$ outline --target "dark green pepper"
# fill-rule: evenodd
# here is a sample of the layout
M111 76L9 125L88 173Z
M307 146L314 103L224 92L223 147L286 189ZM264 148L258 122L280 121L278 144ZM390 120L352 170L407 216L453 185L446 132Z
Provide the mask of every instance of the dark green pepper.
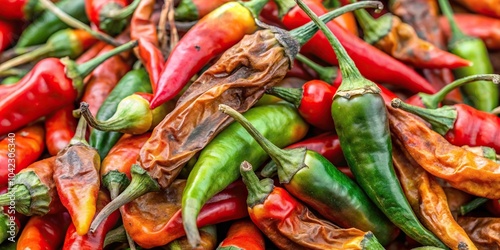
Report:
M118 104L125 98L137 92L144 92L151 93L152 89L147 72L143 68L132 70L123 76L112 91L99 109L96 115L96 118L102 120L107 120L115 114ZM93 129L90 135L89 143L92 147L96 148L102 160L108 154L109 150L113 147L123 134L118 132L107 132Z
M344 228L354 227L363 231L371 231L377 238L382 245L386 245L394 240L400 230L392 224L381 211L374 206L370 199L358 185L320 154L304 147L284 150L279 148L267 139L244 117L233 109L226 105L221 105L220 109L240 123L268 154L277 166L278 176L280 181L288 192L314 209L325 218Z
M443 13L445 14L449 22L451 29L451 37L448 43L448 50L452 53L469 61L474 62L472 66L455 69L453 71L456 78L461 78L477 74L489 74L493 73L493 69L486 46L483 41L479 38L468 36L463 33L455 22L451 8L447 0L438 0ZM477 109L487 112L491 111L499 105L499 92L498 88L494 83L487 81L477 81L460 87L465 94L466 99L470 101L472 105Z
M380 94L380 89L372 82L363 77L343 47L333 34L301 0L297 0L299 5L315 22L327 37L334 49L338 59L343 80L333 99L331 111L335 126L345 158L358 183L372 200L392 222L409 236L424 245L446 247L439 239L422 225L413 212L405 196L396 176L392 162L392 146L385 104Z
M240 177L239 167L242 161L246 160L254 166L259 166L269 157L266 153L252 137L245 130L239 123L232 123L212 140L201 152L197 161L190 173L182 196L182 215L185 232L193 238L199 237L196 222L199 213L205 202ZM261 133L278 146L286 146L300 140L305 136L308 130L308 125L291 105L285 103L254 107L243 114Z

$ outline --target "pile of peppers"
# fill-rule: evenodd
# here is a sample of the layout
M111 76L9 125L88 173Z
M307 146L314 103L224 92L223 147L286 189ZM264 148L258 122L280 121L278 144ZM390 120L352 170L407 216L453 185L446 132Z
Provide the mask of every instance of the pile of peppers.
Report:
M500 2L493 0L209 0L0 0L0 207L0 249L219 249L223 250L310 249L500 249L500 74L500 59Z

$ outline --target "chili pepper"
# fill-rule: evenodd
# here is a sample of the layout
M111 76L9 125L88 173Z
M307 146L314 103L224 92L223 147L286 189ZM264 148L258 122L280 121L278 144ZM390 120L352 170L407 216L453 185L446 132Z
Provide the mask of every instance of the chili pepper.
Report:
M184 93L177 102L175 109L166 116L154 129L150 138L141 149L138 161L143 170L137 174L136 180L132 179L131 184L97 216L92 225L91 229L98 225L100 220L106 217L106 213L113 211L122 205L145 193L169 186L178 175L183 165L193 156L207 145L229 122L227 117L217 111L218 104L223 103L232 105L243 112L249 109L263 95L265 87L274 85L285 76L286 69L290 67L293 58L297 52L297 46L304 43L317 29L313 23L309 23L295 30L288 32L275 28L260 30L251 35L247 36L238 44L225 52L217 63L203 73ZM354 8L378 5L378 2L365 2L344 7L324 15L323 20L329 20L338 14ZM162 142L168 140L168 145ZM201 114L198 110L205 110Z
M9 47L12 42L14 41L15 31L15 24L16 23L3 20L0 20L0 52L4 51L5 49Z
M460 4L473 12L488 16L490 16L496 18L500 18L500 6L498 6L498 2L494 0L488 0L476 2L477 1L465 0L456 0L455 2L459 3Z
M306 67L305 68L301 62L300 62L298 58L299 58L300 54L298 54L296 59L294 60L292 68L288 71L285 77L285 78L290 77L294 77L299 78L305 80L311 80L317 78L317 77L312 75L312 72L309 72Z
M74 118L73 113L74 108L72 103L51 114L46 117L45 124L45 130L47 131L46 140L47 148L50 154L54 156L68 145L71 139L75 134L76 129L77 125L77 120Z
M371 80L395 85L416 92L434 93L436 90L423 78L414 71L395 59L368 44L361 39L351 34L334 22L330 22L326 24L332 32L339 38L343 46L345 46L347 51L353 58L362 74ZM339 65L338 60L328 41L323 33L318 33L302 48L302 52L312 54L332 65ZM300 8L296 7L289 11L280 21L289 29L294 28L309 21L310 20ZM317 14L323 14L327 10L319 3L317 3L313 0L309 0L305 3Z
M125 229L123 225L120 225L120 226L116 228L109 231L106 235L103 245L104 248L106 248L110 245L114 243L123 242L127 242L127 238Z
M39 118L55 111L74 102L81 91L83 86L82 79L101 63L110 57L120 52L128 50L136 45L136 42L130 42L91 60L83 64L78 65L73 61L64 58L60 60L56 58L50 58L44 59L37 63L33 69L16 84L17 88L7 96L0 100L0 122L3 126L0 127L0 135L11 132Z
M2 19L13 20L29 20L38 14L43 11L38 4L36 0L5 0L0 3L2 7L0 11L0 15Z
M477 249L472 242L466 233L454 219L447 202L446 194L442 188L432 176L429 176L425 170L409 157L407 157L398 140L395 138L392 156L395 168L398 173L399 180L402 186L408 200L413 210L424 225L430 230L444 243L452 249Z
M232 0L218 0L214 1L192 0L181 0L175 9L175 20L182 21L193 21L198 20L224 4Z
M27 218L24 215L16 213L15 208L15 203L13 202L7 206L4 206L0 212L0 249L2 249L1 246L6 244L1 244L7 240L11 242L15 242L15 238L18 234L24 225ZM7 186L0 188L0 194L4 194L8 192L8 187Z
M9 205L13 197L15 200L15 210L20 213L28 216L35 215L40 215L60 213L64 209L58 196L53 177L55 165L55 157L51 157L36 162L32 164L18 173L11 182L9 193L0 195L0 206L4 206Z
M0 64L0 72L38 59L49 57L65 57L76 58L84 51L94 44L97 40L90 34L82 30L64 29L56 32L50 36L45 44L30 52L26 53Z
M54 179L60 199L70 214L78 235L82 236L87 234L92 220L96 212L96 204L100 183L99 173L101 160L97 151L89 146L85 139L87 124L83 116L79 121L75 135L71 140L69 145L56 156L56 167L54 173Z
M251 34L257 29L257 25L254 20L268 0L252 0L248 2L229 2L219 7L203 18L184 35L171 52L163 67L151 104L151 109L155 108L176 96L194 75L214 57L230 48L237 43L247 34ZM222 23L231 23L231 29L225 29Z
M64 244L62 249L103 249L103 246L106 234L112 229L119 219L119 213L120 212L116 211L110 215L97 230L95 233L91 233L80 236L76 231L76 227L72 224L70 225L66 233ZM97 209L99 210L103 208L106 204L110 202L109 195L102 191L100 191L98 195L97 204Z
M207 226L200 228L200 244L199 248L202 249L214 249L217 245L217 229L215 225L210 225L212 226ZM165 246L164 245L163 249L168 250L179 250L188 249L191 247L188 242L187 237L184 236L171 242Z
M500 200L490 200L486 203L486 207L489 212L493 214L493 216L498 217L500 217Z
M428 128L425 123L418 118L404 111L397 109L389 109L390 116L389 116L391 131L395 137L399 139L406 150L417 163L429 173L446 181L453 187L474 195L492 199L496 199L500 198L500 182L499 174L500 165L496 162L477 155L467 150L449 143L444 137ZM393 103L394 108L399 106L397 98Z
M335 133L331 132L326 132L316 136L307 138L307 139L298 142L290 145L286 148L294 148L305 147L309 150L312 150L317 152L323 156L328 160L334 165L345 164L345 160L342 151L338 137Z
M242 219L232 223L227 233L226 237L219 245L217 249L220 250L238 249L243 250L265 250L265 245L264 238L262 234L252 221L248 219Z
M481 39L465 35L454 21L452 10L447 0L439 0L439 3L443 12L446 16L451 27L452 33L448 43L448 50L454 54L473 62L472 66L460 68L454 70L455 77L460 78L476 74L484 74L493 73L493 69L489 59L487 49L484 43ZM477 109L485 111L490 111L499 105L499 91L497 86L489 82L479 81L464 86L461 88L467 97Z
M246 160L259 167L268 157L266 153L252 137L245 130L239 123L233 123L212 140L201 152L195 165L189 174L182 198L182 211L184 228L188 238L194 245L199 239L196 224L197 215L205 203L209 199L240 177L238 169L241 161ZM305 136L308 130L308 126L300 117L296 110L288 104L276 104L252 108L245 113L245 117L273 142L282 147L298 141ZM248 154L239 154L243 150L248 150Z
M67 28L69 26L59 19L59 18L49 11L46 11L39 17L23 31L18 40L15 47L17 48L21 48L44 43L51 35L58 31ZM87 17L85 13L84 6L84 0L61 0L56 4L61 10L70 15L83 22L88 22ZM38 0L36 1L38 4Z
M360 186L377 206L392 222L409 236L425 245L444 246L434 235L422 226L411 209L394 172L391 155L392 147L390 137L385 105L380 94L380 89L372 82L363 77L339 41L326 26L324 23L319 22L317 17L303 1L297 0L298 5L320 28L327 37L339 59L340 68L342 72L343 80L334 97L331 109L331 113L344 155L351 170ZM350 114L346 118L345 114Z
M129 0L85 0L85 11L91 23L101 30L111 35L116 35L123 31L128 22L128 19L114 19L108 18L109 13L112 13L113 11L120 10L128 5Z
M178 179L173 182L172 185L162 192L154 192L146 194L132 201L121 208L123 222L126 230L138 245L145 248L149 248L164 245L186 234L182 226L181 199L182 191L186 183L185 180ZM198 217L197 222L198 227L215 224L223 222L242 218L248 216L245 200L247 196L247 192L242 181L236 181L210 199L202 208ZM135 170L140 169L137 165L133 165L132 170L132 176ZM161 211L161 213L151 213L151 211Z
M64 235L71 222L71 218L67 212L60 213L42 216L35 216L31 217L17 241L17 249L58 249L63 243L64 239Z
M284 189L279 187L274 187L272 179L267 179L259 180L253 171L252 166L245 161L241 164L240 171L248 190L247 204L250 217L257 227L280 249L380 249L384 249L371 232L364 232L356 228L342 229L327 221L318 218L305 206L298 201Z
M344 228L355 228L365 231L371 231L382 244L388 244L398 235L399 231L384 215L380 210L374 209L374 205L370 199L356 183L343 174L325 158L318 153L302 147L293 149L282 150L267 139L260 133L241 115L229 107L221 104L220 110L229 115L245 128L277 165L278 176L281 183L287 191L317 211L324 217Z
M79 64L84 63L90 60L99 54L100 51L107 45L106 43L102 41L98 41L91 47L81 54L75 61Z
M479 218L475 217L459 217L457 221L469 235L473 241L479 249L497 249L500 245L500 237L498 233L500 229L500 218L486 217Z
M147 94L132 94L120 101L116 107L116 112L111 117L104 121L98 120L94 118L88 108L89 104L85 102L81 103L80 111L91 127L103 131L112 131L131 134L142 134L154 128L174 107L174 102L169 102L165 103L151 110L149 107L152 96Z
M27 126L19 130L14 133L10 133L0 141L0 167L0 186L7 186L9 179L13 177L13 175L24 169L37 160L43 153L45 146L44 139L45 141L45 132L40 123Z
M481 15L474 14L468 13L457 13L453 15L455 21L459 27L465 34L469 36L481 38L485 44L488 49L500 49L500 22L497 18L493 18ZM439 19L439 23L442 30L446 37L450 37L450 27L446 17L442 17Z
M366 11L358 9L355 13L360 25L364 32L364 40L397 59L404 62L419 68L458 68L472 65L472 63L455 55L441 49L422 39L418 38L416 31L410 25L405 23L398 17L389 13L375 19Z

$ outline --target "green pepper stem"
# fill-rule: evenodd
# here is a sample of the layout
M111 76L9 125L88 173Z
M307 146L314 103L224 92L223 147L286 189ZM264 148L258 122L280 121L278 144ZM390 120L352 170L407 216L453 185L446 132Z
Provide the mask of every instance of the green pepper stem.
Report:
M86 140L87 124L86 120L82 117L80 117L79 120L75 133L75 134L71 140L70 141L69 145L84 144L88 146L89 145L87 141Z
M19 211L28 211L30 210L31 198L30 192L26 186L21 184L17 184L17 185L12 186L8 193L7 193L0 195L0 206L8 206L12 200L10 199L13 195L14 199L16 206L16 210ZM28 213L23 213L26 214L30 214Z
M489 199L481 197L477 197L465 205L460 206L460 215L463 216L477 208L482 205L486 203Z
M126 234L125 236L126 231L123 225L120 226L112 230L107 233L103 244L103 248L105 248L111 244L114 243L122 243L126 241Z
M80 105L80 113L90 126L96 129L103 131L118 131L124 127L122 126L126 126L126 123L121 123L119 122L123 120L108 119L107 121L100 121L95 118L92 114L89 109L89 104L85 102L81 102ZM117 121L120 124L116 124Z
M386 36L390 32L392 28L393 18L392 14L387 13L377 19L373 18L365 9L361 9L354 12L360 26L363 31L364 40L370 44L374 44L378 42L382 38Z
M271 95L276 96L292 104L297 108L300 106L302 100L303 94L303 92L301 88L294 88L274 87L270 87L272 88L266 90L266 93Z
M278 16L280 19L294 7L295 7L296 3L292 0L276 0L274 1L278 7Z
M323 3L324 6L328 9L333 9L341 7L341 3L337 0L324 0Z
M325 67L320 65L299 53L298 55L297 53L296 59L315 71L317 73L318 73L320 79L325 82L329 84L331 84L337 76L337 67Z
M443 14L445 15L449 23L451 30L451 37L449 41L449 45L463 39L467 39L471 37L464 34L458 26L453 16L453 12L448 0L438 0L441 9Z
M18 56L35 50L41 47L45 46L45 44L41 44L43 45L36 45L27 47L23 47L19 48L14 47L4 51L2 53L0 56L0 62L5 62L13 58Z
M28 72L27 70L16 68L11 68L4 71L0 71L0 77L17 76L21 75L23 76L27 74Z
M62 21L72 28L81 29L86 31L96 38L114 46L120 46L122 43L117 42L114 38L104 33L98 31L92 30L89 26L78 20L72 17L60 9L58 7L48 0L39 0L39 3L46 9L51 12L56 16Z
M255 18L259 18L257 17L261 14L260 13L269 0L250 0L252 1L241 2L241 4L247 8L252 14L254 17Z
M10 223L9 215L8 215L2 211L0 213L0 242L4 242L9 236L9 221ZM18 229L16 224L16 234ZM16 246L15 246L11 249L16 249Z
M267 178L259 180L256 174L254 173L252 165L248 161L243 161L240 166L240 171L242 179L246 186L248 191L247 202L247 206L251 208L256 205L263 204L266 199L274 188L273 182L271 179Z
M134 0L132 3L125 7L120 10L114 11L104 16L107 18L109 18L115 20L121 20L126 19L132 15L137 8L141 0Z
M135 164L131 166L131 173L132 179L130 185L119 195L113 200L104 207L94 219L90 227L90 232L94 232L102 222L107 217L116 210L127 203L147 193L152 192L159 191L160 187L158 183L142 168L139 165Z
M430 94L420 93L419 94L425 107L430 108L435 108L439 107L439 103L453 90L465 84L477 81L483 80L487 81L491 81L496 84L500 84L500 75L496 74L476 74L478 75L473 75L465 77L458 79L451 83L445 86L440 90L436 93L431 95Z
M318 19L322 22L328 22L337 17L343 14L362 8L373 8L382 9L383 6L381 2L377 1L362 1L364 2L353 3L331 11L323 15ZM312 21L297 28L290 31L290 35L295 38L300 45L304 45L319 29L317 24L313 21ZM338 58L342 52L337 53L337 50L335 50ZM347 56L346 50L342 48L344 54ZM318 21L317 15L313 15L316 17L316 21ZM311 14L313 12L308 8ZM324 23L322 27L326 27ZM302 6L305 6L302 1ZM339 62L343 60L339 60Z
M25 64L32 61L40 58L45 57L54 51L54 48L48 43L34 50L29 52L13 58L1 64L0 65L0 71L4 71L20 65Z
M391 107L398 108L416 115L420 117L431 124L433 130L444 136L449 130L453 129L457 116L457 111L451 106L446 106L441 108L433 109L428 109L410 105L401 101L400 99L396 98L391 101Z
M191 21L198 20L199 16L199 14L195 4L190 0L181 0L179 4L177 6L174 11L174 19L178 21Z

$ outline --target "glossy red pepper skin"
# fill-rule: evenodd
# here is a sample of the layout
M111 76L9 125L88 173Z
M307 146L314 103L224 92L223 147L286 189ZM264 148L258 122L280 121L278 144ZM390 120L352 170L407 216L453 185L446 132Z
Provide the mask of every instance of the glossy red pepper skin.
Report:
M500 217L500 200L489 200L486 205L486 207L490 213L497 217Z
M304 65L297 60L294 60L292 68L288 71L285 77L285 78L290 77L296 77L305 80L309 81L310 80L317 79L318 77L316 73L311 70L311 72L308 71Z
M115 211L103 221L94 233L89 233L85 235L81 236L77 234L75 227L73 224L70 225L66 233L64 244L62 249L65 250L91 249L94 250L102 250L106 234L113 228L120 218L120 214L118 210ZM107 193L100 191L97 202L97 211L100 211L105 205L109 203L111 199Z
M17 241L17 249L44 250L56 250L62 245L66 231L71 222L70 215L66 212L42 216L33 216L29 220Z
M265 250L265 244L264 239L260 231L251 220L246 219L234 222L230 227L226 237L220 244L218 248L220 250L228 250L232 249L247 250Z
M0 8L0 15L3 19L16 20L23 20L27 19L25 14L24 12L24 8L26 5L30 0L0 0L0 4L3 8Z
M234 2L230 2L218 8L203 18L187 32L171 52L164 66L164 69L159 80L150 108L153 109L173 98L180 92L194 74L195 74L212 59L217 55L225 51L241 40L244 35L253 33L257 28L250 10L245 7L240 3ZM229 29L223 24L231 24L231 29Z
M18 172L27 167L38 159L42 154L45 148L45 130L41 124L35 124L23 128L15 132L15 135L3 138L0 142L0 167L0 186L7 186L9 177L9 168L13 166L14 170L13 173L17 174ZM9 152L12 157L9 157Z
M0 52L4 51L7 47L9 47L12 42L14 41L16 33L15 30L15 23L3 20L0 20Z
M129 4L129 0L85 0L85 11L89 20L97 29L102 30L108 33L120 33L123 26L117 24L124 21L120 20L114 20L115 25L119 25L116 27L112 27L112 25L108 24L103 25L102 21L107 17L106 15L112 10L119 10L125 7Z
M345 164L345 161L338 137L335 133L331 132L326 132L291 145L285 148L294 148L305 147L310 150L316 151L330 161L333 165L340 165Z
M482 15L467 13L458 13L454 14L454 18L460 29L467 35L480 38L484 41L488 49L500 49L500 19L496 18L489 17ZM439 22L441 29L446 36L446 37L450 37L450 30L449 23L444 15L443 17L440 17Z
M157 47L151 42L143 38L139 38L138 49L140 57L145 62L144 65L150 76L151 85L154 93L157 88L157 83L158 83L165 66L164 63L165 61L161 50Z
M339 40L353 60L362 74L369 79L375 82L383 82L404 88L414 92L434 93L437 91L427 81L413 70L402 63L370 45L340 26L334 22L328 22L327 26ZM337 58L330 44L323 33L319 32L308 42L302 47L302 51L306 53L310 53L333 65L338 65ZM285 14L281 21L286 28L291 29L298 27L310 21L310 18L297 6ZM328 11L320 4L313 0L307 0L306 3L317 15L322 15ZM263 11L262 15L266 15ZM273 14L274 12L268 14Z
M46 142L47 148L50 154L54 157L61 150L65 148L73 137L75 133L77 125L77 119L73 117L73 112L74 108L73 104L71 104L62 108L57 111L46 117L45 123L46 137Z
M66 67L58 58L46 58L37 63L33 69L16 84L18 88L5 97L0 100L0 131L0 136L15 130L39 118L49 114L65 106L72 104L76 99L81 86L74 86L73 80L66 76L65 71Z
M331 117L331 111L330 111L333 98L337 89L336 87L332 86L325 82L320 80L312 80L305 83L302 87L302 97L298 110L301 116L309 123L315 126L324 130L331 130L335 128L333 119Z

